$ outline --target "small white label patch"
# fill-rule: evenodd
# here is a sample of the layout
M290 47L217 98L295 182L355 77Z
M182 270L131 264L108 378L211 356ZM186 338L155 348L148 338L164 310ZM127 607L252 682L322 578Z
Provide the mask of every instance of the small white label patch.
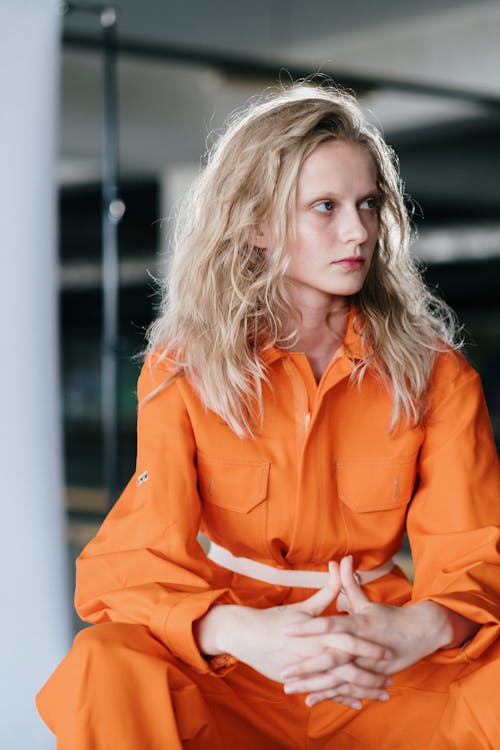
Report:
M145 482L148 481L149 477L148 471L144 471L137 479L137 486L139 486Z

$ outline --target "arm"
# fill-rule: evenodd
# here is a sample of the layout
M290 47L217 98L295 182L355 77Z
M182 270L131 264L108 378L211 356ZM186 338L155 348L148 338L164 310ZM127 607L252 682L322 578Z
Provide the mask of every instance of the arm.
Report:
M84 549L77 562L76 606L83 619L96 623L110 620L143 624L179 658L201 671L213 670L222 673L239 658L273 679L278 679L284 665L312 651L309 644L299 645L282 634L284 625L322 611L339 591L324 590L300 607L274 607L262 611L242 606L227 585L233 576L208 560L197 541L202 506L197 489L196 448L191 424L182 396L175 380L155 396L143 402L170 374L163 369L151 370L146 361L139 380L138 450L136 472L94 539ZM339 655L339 660L352 661L355 655L377 658L384 654L384 648L342 636L337 642L350 645L351 652ZM279 657L271 668L269 654ZM205 659L205 656L223 656L218 660Z
M476 636L473 631L461 639L460 627L450 646L464 646L463 651L442 653L435 657L441 660L477 658L500 633L500 579L498 575L500 560L500 469L486 406L478 375L457 355L454 359L441 362L443 373L436 372L425 441L422 447L419 464L419 483L408 512L407 527L415 568L413 602L429 600L478 625ZM450 383L450 366L456 374ZM455 624L461 621L449 615Z
M500 580L497 573L500 560L500 483L498 461L479 379L459 355L445 355L438 364L432 385L432 402L427 419L426 434L419 461L419 482L408 511L407 527L415 565L415 581L412 601L402 608L368 602L362 591L343 575L343 588L350 587L351 599L347 601L348 617L322 618L295 628L293 632L301 635L344 631L358 634L376 642L392 645L396 657L387 665L387 671L393 673L436 651L433 658L440 661L467 660L478 657L498 635L500 628ZM319 681L312 664L297 664L289 674L297 691L318 690ZM369 662L357 659L357 663L369 668Z
M214 602L237 603L237 598L227 589L226 581L214 578L214 571L197 541L200 513L195 460L195 445L189 418L175 380L141 406L143 399L169 377L170 373L160 366L153 370L146 361L137 387L139 400L137 461L136 472L94 539L85 548L77 561L76 608L83 619L92 622L118 621L144 624L177 656L200 670L209 670L209 666L198 650L192 635L192 622L204 614Z
M464 639L472 637L479 628L477 624L432 601L423 601L401 607L372 602L367 597L355 579L352 568L352 557L341 560L339 573L343 591L337 602L337 608L348 616L318 617L299 623L292 623L285 628L285 633L306 641L310 638L322 638L324 645L328 647L339 634L350 634L384 646L388 649L382 661L362 656L355 658L355 665L366 670L388 675L401 671L415 662L439 649L451 648L462 643ZM283 672L287 692L293 693L306 692L308 705L313 705L325 699L338 699L337 674L346 672L343 665L339 668L332 664L328 653L323 653L320 658L315 657L303 659L288 667ZM371 697L357 693L356 679L348 675L351 685L342 685L342 693L360 697Z
M305 601L291 605L274 607L262 610L240 606L215 605L195 624L195 636L202 652L212 656L228 652L260 673L276 681L284 682L287 669L299 660L303 662L321 660L327 649L331 669L337 669L337 684L345 688L335 693L335 701L356 707L357 699L362 698L378 699L383 693L388 679L380 669L393 654L391 649L352 634L341 632L304 639L294 638L292 632L286 633L287 629L295 625L325 620L319 616L339 595L341 583L338 565L331 563L329 584ZM356 662L365 659L371 666L367 669Z

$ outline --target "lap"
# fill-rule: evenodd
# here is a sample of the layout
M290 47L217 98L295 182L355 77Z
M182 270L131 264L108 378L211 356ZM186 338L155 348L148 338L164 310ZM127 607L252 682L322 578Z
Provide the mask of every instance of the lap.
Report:
M143 626L119 623L107 623L82 630L76 638L72 649L40 695L39 706L49 726L58 734L66 716L86 708L95 727L106 725L108 734L115 714L120 713L121 733L136 738L128 745L121 741L121 747L189 747L211 750L227 748L274 750L309 747L317 750L326 749L334 737L338 750L370 750L375 746L381 750L395 750L428 747L434 750L476 750L500 745L497 709L493 704L496 685L500 676L500 644L495 644L477 663L440 665L426 659L395 676L388 703L366 702L360 713L332 702L324 702L310 709L304 705L304 696L286 696L281 686L240 663L222 676L198 672L175 657ZM153 739L148 742L138 739L146 726ZM101 747L98 743L94 745L76 744L73 737L71 748ZM87 715L82 717L82 723L90 723ZM174 742L171 723L176 725ZM498 741L489 745L492 736Z

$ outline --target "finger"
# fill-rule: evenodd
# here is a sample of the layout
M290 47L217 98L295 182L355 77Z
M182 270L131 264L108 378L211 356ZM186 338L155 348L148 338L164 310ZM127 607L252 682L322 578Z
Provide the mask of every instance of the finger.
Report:
M309 658L307 658L289 665L282 671L281 675L282 681L299 678L319 672L323 672L337 668L353 661L352 650L357 650L357 644L351 648L350 643L351 636L346 636L346 648L327 648L321 653ZM383 658L386 653L385 647L375 644L359 642L362 649L377 651L381 654L381 658L377 659L365 659L366 662L370 664L370 670L365 666L360 664L360 660L355 658L355 664L368 672L381 675L386 679L388 662Z
M388 686L388 679L387 675L379 672L372 672L361 668L356 664L352 662L348 664L339 666L335 671L337 678L340 678L341 682L352 684L353 686L367 688L377 688L382 689Z
M339 589L331 587L328 583L327 585L314 594L308 599L300 603L298 607L299 610L313 617L319 616L337 597Z
M339 565L336 561L332 560L328 562L328 570L331 584L339 587L341 586L340 577L340 570Z
M318 673L298 679L286 680L284 688L287 694L310 692L314 692L322 690L336 688L339 684L347 683L360 688L367 688L371 689L376 688L383 689L386 683L386 676L365 671L361 669L352 663L324 672Z
M389 655L387 658L380 660L375 660L363 657L357 657L355 660L356 665L365 670L387 675L394 674L398 669L393 660ZM387 651L388 655L391 652ZM391 655L393 658L394 654Z
M285 635L296 636L323 635L336 632L342 632L342 628L346 627L336 621L347 618L333 616L325 617L315 616L317 617L298 623L292 623L287 625L284 629Z
M311 674L325 672L352 660L351 654L327 650L315 656L287 666L281 673L282 680L285 681Z
M311 707L325 700L330 700L330 701L345 705L356 710L360 710L362 708L362 704L360 700L347 697L342 695L336 696L328 696L320 697L325 694L320 692L321 693L313 693L308 695L305 700L306 705Z
M289 665L284 669L281 675L282 679L301 676L316 672L329 670L350 662L355 658L356 664L360 665L358 659L365 658L372 666L369 671L386 675L387 667L386 659L392 657L392 652L388 652L387 648L358 638L349 634L339 634L332 636L328 635L321 637L321 645L326 647L321 653ZM377 667L381 664L382 668Z
M323 672L308 676L307 678L288 681L284 682L284 692L288 694L307 693L333 689L344 682L343 676L336 676L334 669L333 671Z
M326 699L339 701L346 700L350 702L354 700L372 700L387 701L390 697L386 690L363 688L351 685L347 683L342 683L332 690L317 691L309 694L307 697L313 700L315 705L318 702Z
M285 627L283 632L287 635L295 637L322 636L320 640L322 646L335 650L344 651L352 655L362 667L387 673L390 667L389 660L393 659L395 655L392 649L384 644L380 644L361 638L349 630L354 628L351 618L342 616L331 616L327 617L316 617L303 622L290 624ZM361 662L364 658L367 662Z
M355 613L361 610L370 601L363 591L355 577L353 569L353 557L350 555L341 559L340 566L340 576L342 591L348 601L349 612Z
M300 604L300 610L314 617L319 615L335 600L339 593L341 586L339 569L337 563L332 561L329 565L329 575L327 583L324 587Z
M339 613L353 614L353 612L349 600L347 596L342 589L336 601L336 608Z
M393 652L384 645L370 641L348 632L327 634L321 638L321 645L335 652L345 652L356 658L365 658L370 660L374 663L380 661L389 659L393 656Z

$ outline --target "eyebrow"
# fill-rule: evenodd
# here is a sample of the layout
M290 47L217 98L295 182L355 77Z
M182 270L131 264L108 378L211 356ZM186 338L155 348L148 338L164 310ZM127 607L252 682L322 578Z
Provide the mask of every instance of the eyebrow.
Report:
M312 203L327 199L331 199L335 200L339 195L335 193L336 192L326 189L320 193L316 193L316 194L309 198L306 197L306 203ZM376 185L374 187L362 192L357 200L362 200L371 197L377 198L381 197L381 193L380 189Z

